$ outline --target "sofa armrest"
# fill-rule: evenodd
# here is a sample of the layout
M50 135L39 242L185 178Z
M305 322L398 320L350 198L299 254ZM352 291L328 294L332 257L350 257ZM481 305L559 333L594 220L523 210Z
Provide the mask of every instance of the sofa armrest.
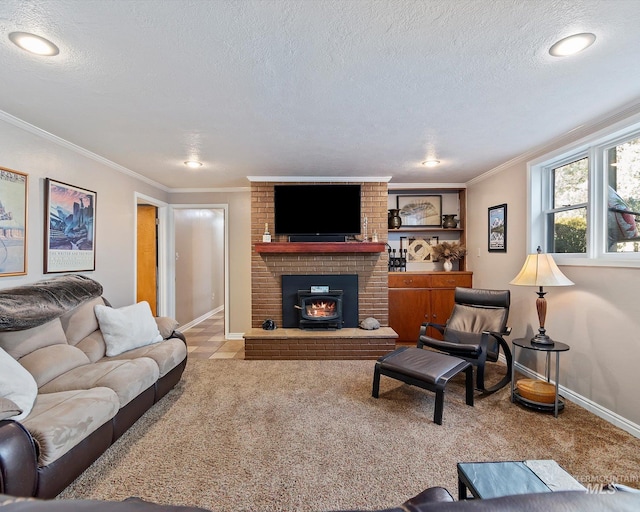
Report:
M0 421L0 493L16 496L32 496L36 493L37 477L37 447L32 437L21 423L11 420Z
M172 338L176 338L181 339L186 345L186 338L184 334L180 331L176 330L175 329L169 337Z

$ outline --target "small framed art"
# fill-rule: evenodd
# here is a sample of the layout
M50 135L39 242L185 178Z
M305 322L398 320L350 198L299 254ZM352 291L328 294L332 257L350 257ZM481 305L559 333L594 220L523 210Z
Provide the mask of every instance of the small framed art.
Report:
M507 252L507 204L503 204L488 208L488 248L489 252Z
M27 209L28 175L18 171L0 167L0 277L23 275L27 274Z
M60 182L47 178L45 185L45 218L44 273L83 271L90 271L95 270L95 236L96 230L95 217L97 196L95 192Z
M402 222L403 227L442 227L442 195L403 195L397 197L397 206Z

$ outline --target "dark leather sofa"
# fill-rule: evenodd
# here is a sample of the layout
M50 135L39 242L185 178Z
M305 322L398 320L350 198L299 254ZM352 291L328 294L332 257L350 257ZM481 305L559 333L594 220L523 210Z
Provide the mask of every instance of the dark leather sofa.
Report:
M378 512L557 512L636 512L640 510L640 494L617 492L610 494L590 494L578 491L517 495L485 500L454 501L446 489L439 487L433 487L426 490L397 507ZM0 494L0 507L3 512L212 512L202 508L173 506L156 504L133 498L118 502L86 500L44 500L17 498ZM246 509L246 506L239 505L239 508Z

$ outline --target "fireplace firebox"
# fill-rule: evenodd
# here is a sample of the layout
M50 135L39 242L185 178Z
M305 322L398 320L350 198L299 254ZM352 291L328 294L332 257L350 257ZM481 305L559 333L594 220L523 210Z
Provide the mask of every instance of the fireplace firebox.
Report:
M343 290L330 290L314 291L313 287L309 290L298 290L298 306L295 308L299 310L299 327L306 330L317 329L321 329L325 330L342 328L342 302Z
M293 328L323 330L331 330L352 327L358 327L358 274L341 274L337 275L282 275L282 320L284 328Z

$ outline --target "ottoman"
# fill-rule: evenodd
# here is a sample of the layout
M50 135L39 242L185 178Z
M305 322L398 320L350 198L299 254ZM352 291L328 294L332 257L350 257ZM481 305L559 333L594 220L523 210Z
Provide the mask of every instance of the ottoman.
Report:
M442 425L445 386L451 378L463 371L466 373L466 404L473 407L474 401L473 368L471 363L462 359L433 351L412 347L401 347L379 358L375 365L372 392L373 398L378 398L379 392L380 375L384 375L402 382L435 392L436 396L433 421L437 424Z

